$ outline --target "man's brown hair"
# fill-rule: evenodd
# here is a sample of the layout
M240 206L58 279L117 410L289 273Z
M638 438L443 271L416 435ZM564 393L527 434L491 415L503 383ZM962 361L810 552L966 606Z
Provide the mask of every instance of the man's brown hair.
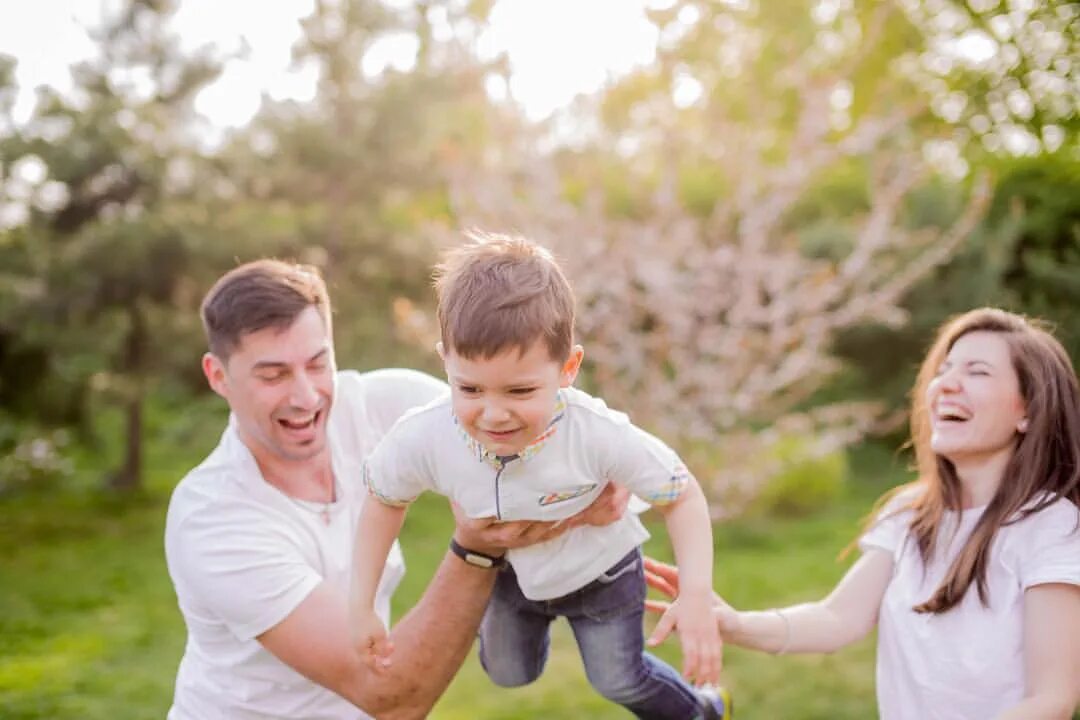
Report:
M538 339L544 343L552 359L559 362L566 361L573 343L574 299L570 286L551 253L546 249L522 237L472 231L465 234L470 242L447 251L435 271L435 284L438 300L438 316L444 348L466 358L489 358L514 347L524 354Z
M202 303L201 316L210 351L224 361L238 348L244 335L270 327L282 330L287 329L306 308L315 306L330 331L330 302L325 284L316 267L269 259L262 259L238 266L221 277L208 292Z

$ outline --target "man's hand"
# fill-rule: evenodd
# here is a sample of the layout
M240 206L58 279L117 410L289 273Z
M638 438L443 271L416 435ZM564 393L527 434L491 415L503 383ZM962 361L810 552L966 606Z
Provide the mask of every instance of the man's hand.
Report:
M594 501L585 509L565 521L571 527L576 527L582 525L606 526L622 518L626 511L630 500L631 494L629 490L614 483L608 483Z
M493 517L485 518L468 518L456 503L451 503L456 523L455 537L461 545L472 550L496 556L502 555L506 549L523 547L552 539L566 531L565 523L542 521L516 521L502 522Z
M468 518L456 503L451 503L456 525L455 537L462 546L492 555L500 555L507 549L523 547L553 539L570 529L586 525L602 526L616 521L624 515L630 498L630 492L626 489L609 483L589 506L577 514L561 521L514 521L502 522L492 518Z

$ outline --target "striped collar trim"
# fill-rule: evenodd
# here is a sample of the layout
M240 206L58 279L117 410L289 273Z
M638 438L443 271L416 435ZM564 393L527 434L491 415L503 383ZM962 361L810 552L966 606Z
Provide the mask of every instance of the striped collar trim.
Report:
M470 453L479 460L499 469L503 467L504 460L513 459L527 460L537 454L555 434L559 424L565 416L567 404L564 394L561 389L557 394L556 404L552 418L544 432L518 453L510 458L501 457L490 451L468 433L451 409L451 416Z

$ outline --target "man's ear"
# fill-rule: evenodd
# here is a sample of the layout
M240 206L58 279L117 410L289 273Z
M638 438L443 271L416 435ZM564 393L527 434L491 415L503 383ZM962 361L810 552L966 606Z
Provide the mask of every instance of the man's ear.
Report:
M581 364L583 360L584 351L582 345L574 345L571 349L570 353L562 368L560 379L560 387L568 387L573 384L580 369Z
M209 385L214 392L227 399L228 397L228 388L224 364L217 356L210 352L206 352L203 356L202 361L202 368Z

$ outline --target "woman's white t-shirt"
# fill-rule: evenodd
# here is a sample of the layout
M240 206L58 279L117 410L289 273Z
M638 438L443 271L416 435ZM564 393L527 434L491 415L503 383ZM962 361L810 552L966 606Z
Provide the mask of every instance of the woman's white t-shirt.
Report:
M865 552L878 548L893 554L894 572L880 607L876 674L879 711L882 720L970 720L991 718L1022 699L1025 685L1023 654L1023 602L1026 589L1045 583L1080 584L1080 511L1069 500L1061 499L1020 521L1000 528L993 542L986 576L989 606L984 608L973 586L956 608L941 614L920 614L911 609L932 597L985 508L946 513L936 555L925 568L909 530L911 510L885 516L860 539L859 546Z

